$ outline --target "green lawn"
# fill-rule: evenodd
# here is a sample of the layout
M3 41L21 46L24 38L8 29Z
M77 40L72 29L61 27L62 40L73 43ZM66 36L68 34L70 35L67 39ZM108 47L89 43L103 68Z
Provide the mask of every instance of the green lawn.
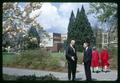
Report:
M3 65L6 66L13 62L14 62L14 61L16 58L18 56L13 53L2 52L4 53L2 53L3 57L2 55L3 61Z

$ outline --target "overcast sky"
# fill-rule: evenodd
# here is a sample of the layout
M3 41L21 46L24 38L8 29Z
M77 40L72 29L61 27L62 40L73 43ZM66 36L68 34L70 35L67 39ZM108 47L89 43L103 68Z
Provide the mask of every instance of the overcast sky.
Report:
M89 3L43 3L42 7L40 7L42 8L35 11L31 13L33 14L30 15L31 17L37 14L38 13L40 13L40 16L36 19L38 23L40 23L46 31L51 32L66 33L67 33L67 31L70 15L72 10L73 10L75 15L76 15L77 9L79 8L80 10L83 4L86 13L88 12L89 8ZM91 15L88 15L88 19L91 25L92 26L93 26L97 23L97 19L93 17L95 16ZM20 5L22 9L24 6L24 4L22 3Z

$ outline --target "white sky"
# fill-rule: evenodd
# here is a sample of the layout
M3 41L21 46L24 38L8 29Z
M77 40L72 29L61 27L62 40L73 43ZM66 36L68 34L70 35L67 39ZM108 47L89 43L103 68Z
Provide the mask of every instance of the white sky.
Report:
M71 12L73 9L75 16L76 14L78 7L80 11L82 6L83 5L86 12L87 13L89 9L89 3L43 3L42 7L40 7L42 8L35 11L31 13L33 14L30 15L31 17L40 13L40 16L36 19L38 23L40 23L43 27L44 29L50 32L66 33L67 33L67 29L68 25ZM94 26L95 23L96 25L97 19L92 16L94 15L88 15L88 19L92 27L93 26ZM22 6L23 8L23 3L21 4Z

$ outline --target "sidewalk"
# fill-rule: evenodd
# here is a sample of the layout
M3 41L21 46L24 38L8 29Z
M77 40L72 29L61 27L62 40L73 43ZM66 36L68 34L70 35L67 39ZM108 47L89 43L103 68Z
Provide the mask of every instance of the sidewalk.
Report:
M61 80L68 80L67 73L61 72L46 71L42 70L27 69L9 68L11 67L4 67L2 68L3 70L3 74L15 75L19 76L26 75L31 75L35 74L37 76L42 76L50 74L50 73L53 74L53 75ZM110 70L112 71L107 73L101 72L97 74L98 73L92 73L92 78L97 80L98 81L104 80L108 81L112 81L113 79L113 81L117 80L117 70ZM83 65L79 65L77 66L77 70L78 72L76 74L76 79L82 81L84 81L86 79L85 76L84 69Z

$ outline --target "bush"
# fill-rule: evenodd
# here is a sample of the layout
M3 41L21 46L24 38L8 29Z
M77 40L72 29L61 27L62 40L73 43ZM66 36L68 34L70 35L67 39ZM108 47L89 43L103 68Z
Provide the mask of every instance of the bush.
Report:
M15 79L18 80L36 80L36 76L35 75L31 75L27 76L23 75L25 76L19 76Z
M83 54L81 52L77 52L78 61L77 62L78 64L82 64L83 60Z
M13 75L11 75L3 74L3 80L16 80L17 77Z
M47 60L46 63L47 61L47 67L53 67L50 69L56 69L61 67L60 64L60 58L54 56L50 56Z
M17 76L11 75L3 74L3 79L6 80L59 80L59 79L55 77L55 76L51 74L43 76L37 77L34 75L29 75Z
M28 50L21 52L19 56L17 55L14 59L13 58L11 62L7 63L7 66L17 67L22 68L26 68L37 69L52 70L59 70L59 67L61 69L60 59L61 61L60 57L51 55L52 54L49 55L47 51L44 49L35 49L33 50Z
M22 67L26 67L24 68L28 67L28 69L30 65L30 69L32 66L32 68L36 68L36 65L39 66L41 65L39 64L43 62L43 59L47 58L48 56L47 52L45 50L41 49L35 49L33 50L27 50L23 52L22 51L19 57L18 55L14 63L15 65L16 63L16 67L18 65ZM35 66L34 67L34 65L35 65Z
M118 67L118 57L117 59L118 55L118 51L116 47L109 47L108 52L109 50L109 58L110 68L113 69L117 69Z
M58 80L58 78L57 78L51 74L43 76L40 77L36 77L35 75L24 76L26 75L22 76L17 77L16 81L17 80Z

